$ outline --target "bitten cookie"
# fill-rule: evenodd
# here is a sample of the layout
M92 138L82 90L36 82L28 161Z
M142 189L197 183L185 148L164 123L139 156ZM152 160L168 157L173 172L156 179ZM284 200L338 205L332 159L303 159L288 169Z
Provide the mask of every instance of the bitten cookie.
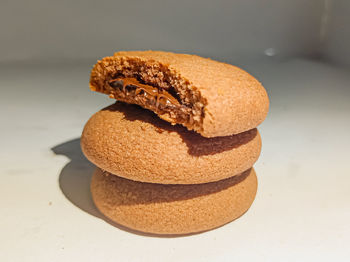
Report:
M181 124L190 130L194 130L203 136L208 137L225 136L240 133L256 127L264 120L268 112L269 102L267 94L262 85L252 76L238 67L193 55L156 51L126 51L116 53L111 57L105 57L95 65L91 73L90 86L92 90L104 93L117 100L133 104L137 104L156 113L159 117L173 124Z
M85 126L81 139L81 145L83 152L88 159L97 166L113 174L136 181L166 184L195 184L215 181L239 174L253 166L259 156L261 147L261 139L257 129L234 135L222 137L206 138L179 125L173 126L167 122L160 119L153 113L138 106L119 102L102 110L93 115Z
M160 234L185 234L209 230L225 224L237 218L247 211L254 200L257 188L257 179L253 168L240 175L216 182L196 185L167 185L136 182L108 174L100 169L96 169L91 181L91 190L93 199L98 209L106 216L117 223L139 231Z

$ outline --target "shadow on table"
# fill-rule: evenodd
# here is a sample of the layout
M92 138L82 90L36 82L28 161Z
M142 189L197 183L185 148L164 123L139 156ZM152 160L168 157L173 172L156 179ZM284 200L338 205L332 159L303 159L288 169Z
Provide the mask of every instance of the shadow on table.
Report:
M57 155L65 155L71 160L61 171L59 177L59 185L62 192L70 202L71 202L76 206L86 212L94 216L104 220L111 225L127 232L143 236L168 238L173 237L180 237L193 235L194 234L176 235L162 235L145 233L130 229L114 222L101 214L94 204L92 198L90 191L90 183L95 167L95 166L86 159L83 154L80 147L80 139L77 138L58 145L50 149Z
M75 205L86 212L97 217L102 217L98 210L95 206L92 199L90 192L90 181L95 167L84 156L80 148L80 139L75 139L58 145L52 148L53 152L58 155L64 155L71 159L69 163L65 165L61 171L59 178L59 185L61 190L68 200L69 200Z

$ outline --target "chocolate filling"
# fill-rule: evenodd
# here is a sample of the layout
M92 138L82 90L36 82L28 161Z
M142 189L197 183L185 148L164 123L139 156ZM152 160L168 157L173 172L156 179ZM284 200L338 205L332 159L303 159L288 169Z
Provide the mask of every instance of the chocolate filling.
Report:
M180 99L175 97L176 94L174 90L169 92L165 90L157 87L141 83L138 79L134 78L129 78L119 77L108 81L109 86L114 90L111 93L115 99L125 102L139 105L150 110L151 110L160 115L168 114L167 120L172 120L171 123L193 123L193 118L191 112L191 108L187 106L181 104ZM174 93L173 95L170 92Z

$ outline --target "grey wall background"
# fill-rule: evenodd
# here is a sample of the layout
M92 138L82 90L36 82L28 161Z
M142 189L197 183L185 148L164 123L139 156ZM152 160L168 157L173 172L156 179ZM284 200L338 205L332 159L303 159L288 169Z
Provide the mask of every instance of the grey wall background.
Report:
M334 62L350 63L350 56L347 48L350 43L350 1L342 0L257 0L251 1L241 0L231 1L227 0L165 1L158 0L140 1L105 0L67 1L39 0L25 1L1 0L0 17L1 46L0 51L0 63L6 63L10 61L60 61L93 60L112 54L115 50L156 49L199 54L226 61L237 61L259 58L267 54L283 57L294 55L324 56Z
M350 1L346 0L335 0L330 3L329 12L329 21L327 33L327 37L324 48L325 57L331 61L350 65Z

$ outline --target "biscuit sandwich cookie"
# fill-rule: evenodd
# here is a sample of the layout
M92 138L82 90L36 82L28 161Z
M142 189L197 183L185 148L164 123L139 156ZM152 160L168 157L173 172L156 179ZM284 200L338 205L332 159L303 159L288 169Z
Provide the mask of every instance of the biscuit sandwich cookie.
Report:
M135 230L145 232L157 234L186 234L199 232L209 230L223 225L237 218L247 211L251 205L255 197L257 188L257 178L253 169L250 169L240 175L216 182L194 185L170 185L146 183L137 182L119 177L105 172L100 169L96 169L91 181L91 189L93 200L99 210L106 216L113 221L119 224Z
M257 161L261 148L261 138L256 128L236 135L222 137L206 138L179 125L173 126L157 117L153 112L145 110L138 106L118 102L94 114L86 124L81 137L81 147L86 157L97 166L113 174L136 181L167 184L195 184L211 182L227 178L239 174L248 169Z
M238 67L198 56L158 51L123 51L102 59L93 67L90 78L90 89L110 96L115 103L95 113L87 122L81 135L81 148L87 159L97 166L91 181L91 191L94 203L103 215L116 223L138 231L156 234L168 234L172 235L196 233L216 228L236 219L247 211L255 198L257 187L257 178L253 166L258 159L261 151L261 139L257 127L265 118L268 112L269 104L267 93L258 80Z
M90 89L104 93L120 101L139 105L154 112L161 118L173 124L180 124L191 130L195 131L206 137L227 136L243 132L257 127L266 117L269 106L268 96L262 85L252 76L243 70L235 66L194 55L180 54L158 51L127 51L114 53L114 56L104 58L95 65L92 71L90 79Z

